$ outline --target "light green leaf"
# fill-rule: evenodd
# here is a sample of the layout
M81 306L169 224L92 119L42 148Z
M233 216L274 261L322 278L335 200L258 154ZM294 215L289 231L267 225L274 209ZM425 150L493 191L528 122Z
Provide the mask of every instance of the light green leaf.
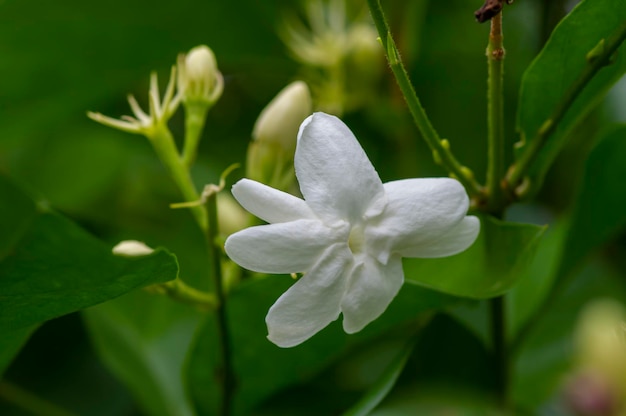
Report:
M413 322L428 311L439 310L458 301L458 299L412 285L405 285L384 314L358 334L348 335L344 333L339 320L333 323L309 340L294 348L283 349L276 346L266 339L267 331L264 319L270 306L294 282L287 276L270 276L241 285L228 299L228 309L235 370L237 374L237 388L235 398L234 415L246 415L271 396L288 387L305 382L320 372L350 348L395 326ZM221 400L219 378L220 361L218 337L215 321L211 317L199 332L187 369L190 389L199 415L214 415Z
M475 243L467 250L454 256L436 259L404 259L405 278L409 282L458 296L480 299L492 297L502 294L511 288L525 271L546 228L530 224L512 223L505 222L489 217L482 217L481 222L481 231Z
M413 350L415 344L412 340L400 352L382 375L371 388L362 398L359 402L346 412L345 411L344 416L366 416L380 404L387 396L395 384L406 365L407 361Z
M571 221L571 225L567 236L559 274L564 275L574 267L593 250L604 244L626 228L626 189L623 182L626 177L626 125L608 134L597 146L592 152L586 164L582 185Z
M586 57L591 50L597 48L602 39L607 40L619 30L624 31L626 27L626 10L623 0L583 0L557 26L543 49L525 73L522 83L518 108L517 127L526 144L519 149L518 155L527 150L529 144L542 126L550 117L568 90L589 64ZM569 109L548 141L539 158L531 168L530 176L532 181L541 182L550 164L564 145L570 131L595 106L608 90L626 71L626 55L623 44L615 55L612 64L601 69L587 85Z

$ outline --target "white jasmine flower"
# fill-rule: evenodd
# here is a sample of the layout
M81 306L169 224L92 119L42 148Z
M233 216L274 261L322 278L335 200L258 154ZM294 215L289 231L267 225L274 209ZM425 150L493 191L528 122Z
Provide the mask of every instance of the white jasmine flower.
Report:
M478 236L480 224L476 217L466 215L470 200L459 181L447 178L411 179L383 183L353 134L338 118L322 113L315 113L304 121L299 129L295 160L295 168L304 200L248 179L240 180L233 188L233 195L248 211L271 224L248 228L232 235L226 241L226 253L242 267L262 273L305 273L270 309L266 318L270 340L281 347L292 347L306 340L343 314L343 328L348 333L355 333L382 314L398 292L404 280L401 257L433 258L452 255L467 249Z

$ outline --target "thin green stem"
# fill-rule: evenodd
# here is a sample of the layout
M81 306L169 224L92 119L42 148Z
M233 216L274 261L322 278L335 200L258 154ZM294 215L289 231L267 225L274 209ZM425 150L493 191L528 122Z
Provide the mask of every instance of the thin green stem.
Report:
M62 408L55 404L39 397L13 384L6 381L0 381L0 397L6 401L35 416L75 416L75 414Z
M182 156L183 163L188 169L194 162L197 155L197 151L204 127L209 106L205 104L185 104L185 137Z
M189 171L180 157L172 135L169 129L165 125L155 128L149 138L158 156L162 162L168 169L174 181L181 192L186 202L194 202L200 200L200 197L191 178ZM203 205L197 205L190 208L200 228L205 232L208 228L206 210Z
M491 28L487 52L488 74L488 163L486 184L488 199L488 210L501 210L503 203L503 195L501 183L505 173L505 156L503 88L503 72L505 52L503 45L502 20L502 12L491 18Z
M184 281L179 278L165 283L145 287L145 290L149 292L164 294L179 302L191 305L202 311L208 312L217 310L218 305L218 301L216 296L212 293L204 292L187 285Z
M216 315L217 324L219 333L222 367L220 373L222 388L222 400L220 414L223 416L229 416L232 412L232 404L235 387L235 377L232 360L232 352L230 334L227 317L226 302L226 297L223 285L223 278L221 264L221 249L217 243L219 235L218 223L217 192L211 192L208 196L206 202L208 217L207 244L211 266L211 275L218 300Z
M588 63L581 74L571 85L555 108L551 116L541 126L518 161L510 168L506 178L507 187L513 191L518 187L533 164L560 122L564 117L569 109L586 86L603 67L610 64L611 58L626 38L626 21L608 39L602 39L587 57Z
M489 301L490 305L491 327L493 346L493 360L496 373L497 393L500 406L504 409L508 406L508 399L509 379L510 375L508 351L506 337L505 296L500 296Z
M375 23L390 66L415 122L423 137L442 165L463 184L471 196L482 197L483 191L481 185L477 182L468 168L460 164L451 152L447 141L442 141L427 116L414 90L402 61L398 50L393 39L379 0L367 0L372 17Z

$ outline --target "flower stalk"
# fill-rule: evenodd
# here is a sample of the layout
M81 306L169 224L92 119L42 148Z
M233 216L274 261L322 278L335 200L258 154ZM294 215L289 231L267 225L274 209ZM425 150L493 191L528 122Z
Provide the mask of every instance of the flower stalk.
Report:
M483 188L475 179L471 171L460 163L451 152L447 141L442 140L432 125L411 83L397 48L393 39L379 0L367 0L372 17L375 23L390 66L415 122L420 132L442 166L447 169L450 173L463 184L470 196L483 199Z
M229 416L232 412L232 403L235 387L235 375L232 362L232 351L230 333L228 325L226 306L226 296L223 284L223 277L221 263L221 246L218 240L219 238L217 196L222 187L209 186L204 194L206 198L205 204L208 220L208 227L206 231L206 238L210 264L211 264L211 275L217 300L216 318L219 334L221 361L222 367L219 375L222 388L222 400L220 412L221 416Z
M505 171L505 151L503 97L503 71L505 52L503 45L502 20L502 11L491 19L491 28L487 50L488 74L488 162L486 188L488 205L486 210L497 213L503 208L503 194L501 184Z

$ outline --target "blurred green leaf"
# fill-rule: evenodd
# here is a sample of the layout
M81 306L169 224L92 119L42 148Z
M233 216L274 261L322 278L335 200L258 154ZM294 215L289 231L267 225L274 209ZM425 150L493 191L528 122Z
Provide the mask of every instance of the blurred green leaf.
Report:
M579 312L589 301L599 298L612 298L622 303L626 303L626 286L610 267L597 261L591 263L573 276L573 280L561 294L549 300L550 306L526 338L522 341L521 348L513 361L514 368L511 395L514 403L520 407L520 414L540 414L539 410L549 401L556 397L558 398L574 359L575 347L573 343L573 333L577 325Z
M305 382L325 368L349 348L395 326L414 321L427 311L439 310L458 301L458 299L412 285L405 285L384 314L358 334L348 335L344 333L338 320L309 340L294 348L281 349L266 339L267 333L264 318L270 306L293 282L289 277L270 276L243 284L228 297L228 309L235 371L237 375L237 385L234 414L246 415L270 396L292 385ZM189 387L199 415L214 415L221 399L219 381L219 345L215 321L211 317L199 332L187 367Z
M549 119L566 92L580 75L588 64L586 56L603 39L607 39L620 28L624 27L626 20L626 9L622 0L583 0L557 26L542 51L526 71L522 82L518 107L517 128L526 144L518 149L518 155L525 150L545 121ZM552 161L564 145L570 131L595 106L608 90L626 71L626 56L623 45L614 56L614 62L599 71L574 102L548 141L530 172L531 180L541 182Z
M24 345L37 327L35 324L34 326L15 330L3 331L0 341L0 380L4 372L13 359Z
M566 241L559 274L565 274L578 264L593 250L610 240L626 227L626 189L623 182L626 177L626 125L607 134L592 152L587 162L583 178L582 188L577 199Z
M518 283L507 295L507 321L508 337L514 336L527 320L546 300L547 295L555 279L565 239L568 222L562 220L548 228L546 233L539 243L534 257L519 279Z
M151 415L167 416L171 415L186 416L193 414L181 378L183 364L201 315L187 305L179 304L168 298L138 292L134 292L116 300L82 311L93 343L100 357L112 373L116 375L131 391L145 413Z
M505 222L489 217L482 217L481 222L481 230L477 240L468 250L454 256L435 259L404 259L404 269L407 282L425 286L447 293L459 296L479 299L497 296L509 290L524 273L546 228L530 224L512 223Z
M359 402L344 413L344 416L366 416L382 402L394 386L405 366L412 352L415 345L414 341L410 341L390 364L386 370Z

